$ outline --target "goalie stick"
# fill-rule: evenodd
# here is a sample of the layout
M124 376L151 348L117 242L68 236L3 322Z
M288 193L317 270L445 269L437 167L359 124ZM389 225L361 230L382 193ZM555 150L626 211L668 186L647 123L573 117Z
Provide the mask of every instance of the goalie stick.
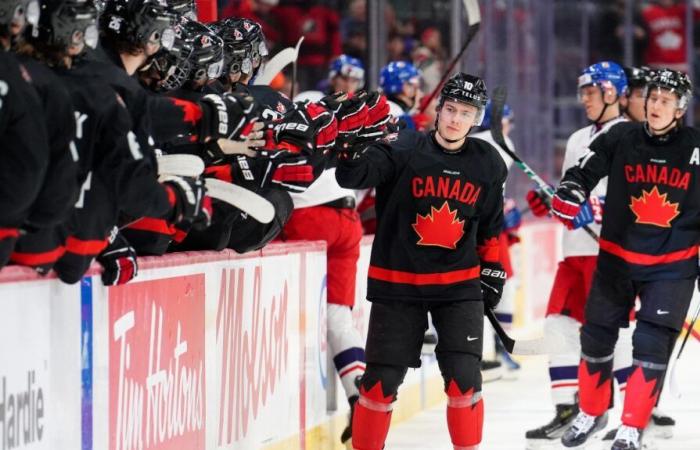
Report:
M262 70L255 79L253 83L255 85L269 85L276 75L282 71L287 66L297 60L299 48L304 38L302 35L295 47L287 47L279 52L266 63Z
M428 97L427 101L423 105L419 110L419 113L423 114L440 90L454 68L479 30L481 22L481 18L478 0L462 0L467 14L467 18L469 26L466 40L458 53L453 59L440 80Z
M505 87L501 86L497 86L493 92L491 102L491 123L490 132L493 139L502 150L511 157L518 166L530 179L534 181L543 192L551 199L554 195L554 189L540 177L517 155L509 148L503 135L502 122L503 111L507 94ZM598 242L599 238L597 234L587 225L580 227L593 239Z
M542 337L530 340L514 340L508 335L496 317L492 309L485 307L485 314L502 343L507 352L514 355L530 355L553 354L561 352L559 344L562 340Z
M689 325L685 336L682 342L676 357L673 361L673 365L670 369L669 382L670 391L672 396L676 398L681 398L681 392L676 379L676 369L681 355L690 335L693 333L694 327L700 313L700 301L697 306L692 319Z

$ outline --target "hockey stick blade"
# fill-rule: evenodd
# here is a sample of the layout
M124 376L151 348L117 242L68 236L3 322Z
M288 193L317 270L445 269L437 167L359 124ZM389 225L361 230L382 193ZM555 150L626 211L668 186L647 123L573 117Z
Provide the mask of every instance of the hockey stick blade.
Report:
M681 397L681 392L676 377L676 371L680 357L687 342L690 335L693 333L694 327L700 313L700 301L697 306L692 319L689 325L685 336L682 342L676 357L673 361L673 365L670 369L669 380L669 386L672 396L678 399Z
M207 178L206 181L207 194L211 197L222 201L234 206L252 217L262 223L269 223L274 219L275 213L274 207L271 202L256 193L237 185L225 182L221 180L211 178Z
M262 73L258 74L253 83L255 85L269 85L272 80L287 66L295 61L298 56L299 45L303 41L304 37L302 36L295 47L288 47L280 51L267 62L263 68Z
M531 340L514 340L507 334L491 309L486 306L485 314L502 343L507 352L514 355L538 355L559 353L560 349L551 342L543 337Z
M501 149L513 159L516 164L530 179L534 181L543 192L550 198L554 195L553 189L540 177L517 155L508 147L503 134L502 124L503 112L505 105L507 94L506 88L502 86L497 86L492 93L491 104L491 125L490 132L493 140ZM597 242L600 240L598 236L587 224L580 227L593 239Z
M158 174L161 175L172 175L192 177L197 177L203 173L205 166L201 158L195 155L183 154L169 154L165 155L157 156Z

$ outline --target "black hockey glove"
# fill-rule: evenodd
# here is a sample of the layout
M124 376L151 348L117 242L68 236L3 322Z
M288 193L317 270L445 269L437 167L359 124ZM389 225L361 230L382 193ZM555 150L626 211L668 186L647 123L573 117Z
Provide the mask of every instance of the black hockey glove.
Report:
M493 309L497 306L501 299L506 279L506 273L501 264L497 262L481 262L481 271L480 278L483 300L486 307Z
M562 181L558 187L551 201L551 211L554 216L570 229L574 228L573 220L578 215L583 203L587 200L588 196L583 187L573 181Z
M124 284L136 277L138 272L138 264L136 251L129 243L119 232L117 226L111 232L108 245L96 259L103 267L103 271L101 277L102 281L105 286L119 285Z
M257 116L254 99L250 95L239 93L227 93L222 95L210 94L203 97L200 101L203 116L201 119L200 142L205 142L211 139L223 138L233 140L245 138L252 128Z
M193 228L202 229L208 227L210 223L212 214L211 201L206 198L206 189L203 178L184 177L169 175L161 178L161 181L165 184L168 191L172 207L172 213L170 222L175 224L183 222L191 224Z
M321 99L320 103L333 112L338 123L338 139L341 143L350 142L355 138L367 121L368 113L368 109L366 104L367 96L366 92L358 92L357 94L349 98L343 93L332 94Z
M333 146L338 133L337 122L333 114L324 105L308 102L299 102L295 104L295 109L286 114L283 118L267 123L265 134L265 148L310 154L316 152L327 153Z

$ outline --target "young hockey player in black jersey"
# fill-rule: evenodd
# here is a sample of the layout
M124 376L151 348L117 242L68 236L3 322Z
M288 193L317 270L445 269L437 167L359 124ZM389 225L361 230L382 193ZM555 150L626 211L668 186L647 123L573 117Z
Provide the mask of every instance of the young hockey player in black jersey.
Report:
M45 177L49 161L49 150L45 119L42 113L42 106L34 88L30 85L26 72L12 54L0 48L0 141L2 145L0 152L0 239L0 269L6 264L36 200L40 192L41 182ZM7 47L13 32L18 33L25 21L35 22L39 16L25 17L27 0L0 0L0 38Z
M499 262L498 236L502 229L503 189L507 171L505 165L495 149L484 141L466 137L471 127L481 123L487 99L484 81L474 76L460 73L450 78L441 91L435 132L423 133L406 130L368 146L350 145L339 163L336 176L341 186L358 189L376 187L378 224L370 261L367 297L372 303L366 348L367 368L360 385L360 397L355 408L352 431L352 446L362 450L378 450L383 448L390 422L392 405L408 367L417 367L429 310L439 337L436 353L448 397L447 422L454 448L476 448L481 440L483 417L479 363L482 353L483 317L485 307L493 308L499 301L505 281L505 273Z
M610 396L612 356L620 327L628 327L629 312L638 296L641 306L636 315L637 323L633 338L633 370L628 379L622 419L611 449L618 450L636 450L641 448L642 431L647 425L660 392L670 355L687 313L698 274L698 245L700 241L700 186L696 179L700 174L700 133L693 128L683 126L681 121L692 96L692 87L687 75L673 70L661 69L654 74L645 91L646 123L620 123L591 143L589 152L565 174L552 201L552 212L565 223L573 219L591 190L601 178L608 176L608 192L600 239L600 252L586 310L586 321L581 330L582 357L579 367L580 412L561 440L566 448L580 447L605 425Z

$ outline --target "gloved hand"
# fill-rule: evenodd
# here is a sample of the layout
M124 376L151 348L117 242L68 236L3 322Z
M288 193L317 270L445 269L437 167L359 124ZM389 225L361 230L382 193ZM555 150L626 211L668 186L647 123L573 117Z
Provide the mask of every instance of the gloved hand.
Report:
M389 105L385 96L376 91L369 94L366 101L368 110L367 119L358 134L358 140L364 142L372 142L384 136L387 130L387 124L391 118Z
M222 95L208 94L200 99L200 104L202 108L202 114L200 132L200 142L206 142L211 139L223 138L233 140L244 139L252 129L257 117L255 102L252 96L240 93L227 93Z
M573 221L581 209L581 206L587 198L587 194L581 185L573 181L565 181L561 182L552 199L552 214L564 224L569 229L573 229L574 225Z
M194 228L205 228L209 226L212 212L211 205L211 201L206 198L206 188L202 178L185 177L170 175L161 177L161 181L166 187L172 208L170 223L189 222Z
M506 279L506 273L501 264L497 262L483 262L482 260L480 278L483 300L486 307L493 309L497 306L501 298Z
M588 199L582 204L578 214L574 218L572 222L572 229L577 229L587 225L594 221L594 215L591 203Z
M351 141L363 127L368 117L368 109L366 105L367 94L363 92L358 92L355 96L349 97L343 93L332 94L321 99L320 103L333 112L338 123L338 137L343 142Z
M527 193L526 198L530 209L534 216L538 217L542 217L546 216L549 212L549 200L546 194L540 188L531 190Z
M103 267L103 271L101 277L102 281L105 286L119 285L124 284L136 277L138 272L138 265L136 252L126 239L120 234L117 227L114 227L110 235L108 246L103 251L96 259Z
M308 154L318 151L326 154L333 146L338 133L337 122L333 114L320 104L308 102L299 102L295 104L295 109L286 114L283 118L266 123L265 142L264 147L268 149L280 149L295 152L304 152Z

